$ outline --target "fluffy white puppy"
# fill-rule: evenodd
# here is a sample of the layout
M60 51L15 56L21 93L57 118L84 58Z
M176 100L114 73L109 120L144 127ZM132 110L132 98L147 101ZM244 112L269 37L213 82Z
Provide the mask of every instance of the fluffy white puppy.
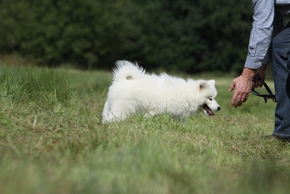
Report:
M190 115L200 112L202 109L208 116L214 116L213 110L217 111L221 109L215 98L217 94L214 80L202 80L184 79L168 75L165 73L158 75L145 73L145 70L136 63L134 64L127 61L117 61L116 66L113 71L113 78L112 85L109 87L108 96L103 109L102 118L103 123L108 122L120 121L133 114L140 113L145 115L154 115L164 113L168 113L179 120L183 120Z

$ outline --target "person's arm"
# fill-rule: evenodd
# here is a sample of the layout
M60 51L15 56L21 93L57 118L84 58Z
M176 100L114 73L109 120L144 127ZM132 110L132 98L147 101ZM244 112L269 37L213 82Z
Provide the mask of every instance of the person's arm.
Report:
M229 90L230 92L235 89L234 93L231 100L231 106L237 107L241 106L243 102L247 100L250 93L251 89L255 86L252 80L255 75L257 70L262 66L262 62L266 55L269 47L272 36L274 18L275 14L274 8L275 0L253 0L253 12L254 10L252 28L249 43L248 49L248 53L242 74L234 79L231 84Z
M275 0L253 0L253 19L252 28L249 41L248 49L248 53L244 67L252 69L258 69L262 64L265 57L267 53L272 37L273 27L275 15Z

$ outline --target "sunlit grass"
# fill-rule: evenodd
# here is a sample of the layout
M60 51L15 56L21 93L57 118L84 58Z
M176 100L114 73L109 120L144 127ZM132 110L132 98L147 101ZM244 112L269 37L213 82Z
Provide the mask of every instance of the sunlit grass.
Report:
M149 118L144 118L140 115L133 116L120 123L101 124L101 114L111 77L111 73L101 72L92 72L58 69L11 67L0 66L0 181L0 193L151 193L285 193L289 191L289 146L283 143L262 138L272 133L275 103L270 101L265 104L262 98L251 95L248 101L241 107L236 109L230 106L230 100L232 93L227 92L232 76L210 76L216 80L218 92L217 100L222 108L214 117L208 117L202 113L191 117L182 123L171 119L169 115L160 115ZM204 75L194 75L194 79L200 78Z

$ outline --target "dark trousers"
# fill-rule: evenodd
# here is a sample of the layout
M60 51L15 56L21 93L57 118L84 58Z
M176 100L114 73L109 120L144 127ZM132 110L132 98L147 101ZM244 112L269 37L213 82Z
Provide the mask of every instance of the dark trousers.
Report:
M276 35L272 42L272 71L274 80L274 84L277 101L277 104L275 112L275 124L273 134L275 136L283 138L290 138L290 57L290 21L281 32Z

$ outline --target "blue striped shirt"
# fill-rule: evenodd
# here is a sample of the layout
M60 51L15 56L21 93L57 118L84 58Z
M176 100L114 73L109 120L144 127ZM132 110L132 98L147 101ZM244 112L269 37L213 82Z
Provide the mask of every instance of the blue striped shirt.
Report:
M252 0L253 4L253 20L248 49L248 53L245 64L245 67L253 69L257 69L263 64L270 64L270 59L268 53L268 49L271 41L275 34L282 29L283 25L283 14L290 14L290 0Z

